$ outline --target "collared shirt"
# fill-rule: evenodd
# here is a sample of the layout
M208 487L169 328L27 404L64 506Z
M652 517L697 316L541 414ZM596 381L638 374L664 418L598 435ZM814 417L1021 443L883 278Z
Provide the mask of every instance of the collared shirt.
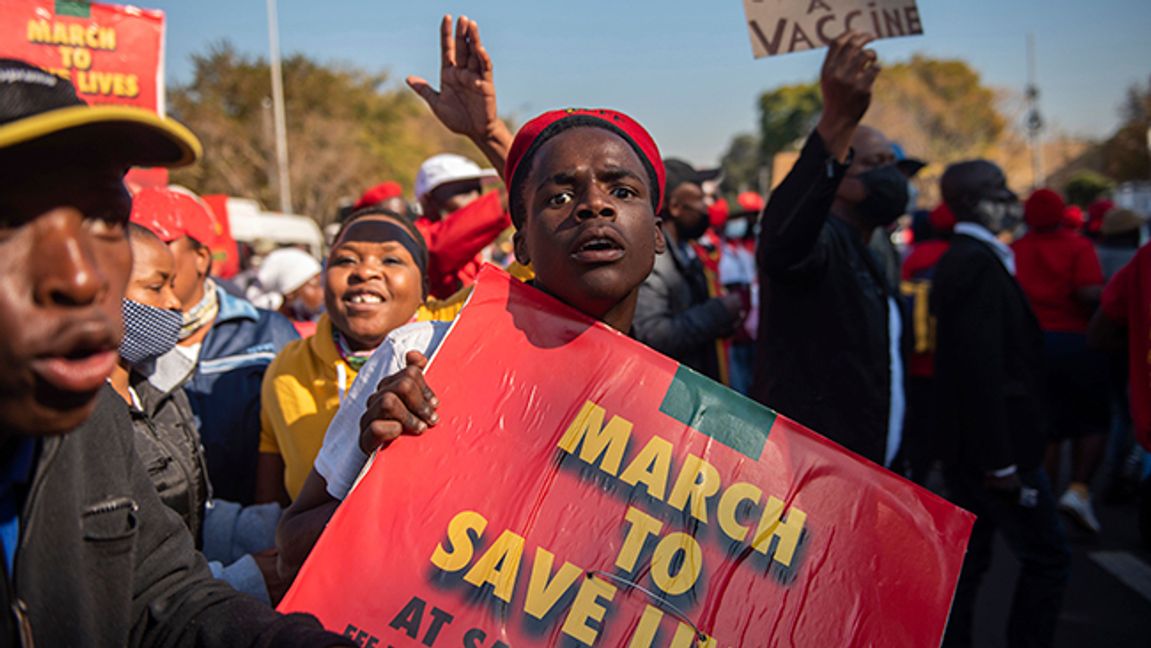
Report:
M903 441L903 431L906 403L901 344L902 328L902 316L896 298L888 296L889 351L891 367L890 378L890 404L884 466L891 467Z
M326 431L349 387L355 379L357 371L342 358L333 339L333 328L330 317L326 314L320 318L316 335L289 343L269 366L264 376L261 394L261 420L260 453L279 455L284 461L284 485L290 498L294 500L298 495L322 445Z
M962 234L978 240L990 246L1010 274L1014 276L1016 272L1015 255L1011 248L998 239L993 233L981 224L965 221L956 224L954 230L955 234Z
M13 572L14 561L19 542L20 532L20 514L29 483L32 477L38 443L34 438L21 437L14 442L15 446L0 468L0 542L3 546L5 563L9 580Z

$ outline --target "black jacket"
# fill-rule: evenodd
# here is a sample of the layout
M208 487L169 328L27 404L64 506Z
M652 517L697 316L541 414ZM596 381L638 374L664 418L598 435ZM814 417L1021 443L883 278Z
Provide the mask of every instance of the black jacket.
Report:
M756 367L752 395L756 400L880 465L885 457L891 396L891 362L888 296L895 297L869 250L850 225L828 215L846 168L829 154L818 133L812 132L791 172L772 194L762 217L757 256L761 287L760 322L756 347Z
M715 380L719 379L717 340L732 334L738 320L719 299L709 296L708 282L702 262L696 257L690 257L669 238L667 252L656 256L653 271L640 287L633 328L636 339L687 366Z
M1025 471L1040 465L1047 444L1041 399L1043 360L1043 339L1041 329L1019 285L987 244L963 234L953 236L951 246L936 268L931 293L931 309L937 321L937 337L935 357L939 443L945 464L967 470L991 471L1014 465Z
M322 630L313 618L302 615L285 616L213 579L179 516L163 505L135 452L133 434L126 407L110 387L102 390L91 419L70 434L43 439L32 481L21 514L19 548L15 558L14 577L6 573L6 586L0 589L0 646L317 646L354 644Z
M194 421L193 413L184 390L179 387L165 394L137 374L132 374L132 386L139 398L141 409L130 408L135 435L135 447L143 465L165 505L180 514L196 542L197 548L202 546L201 533L204 516L204 507L210 496L204 452Z

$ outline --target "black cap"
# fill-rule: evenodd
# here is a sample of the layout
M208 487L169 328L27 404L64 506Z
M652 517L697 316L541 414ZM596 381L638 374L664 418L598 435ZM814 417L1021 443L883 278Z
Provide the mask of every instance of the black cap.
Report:
M664 190L665 203L671 192L682 184L687 183L701 184L705 182L717 179L722 174L722 168L698 170L683 160L668 157L664 162L666 177Z

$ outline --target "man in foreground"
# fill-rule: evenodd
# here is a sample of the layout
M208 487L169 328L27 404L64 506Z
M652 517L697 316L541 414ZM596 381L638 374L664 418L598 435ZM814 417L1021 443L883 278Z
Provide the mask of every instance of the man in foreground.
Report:
M128 411L105 382L116 363L122 334L121 305L132 263L127 231L131 201L121 179L129 165L180 166L196 160L200 144L182 127L144 111L115 107L90 108L77 98L70 83L23 62L0 58L0 468L0 541L6 585L0 589L0 643L7 645L159 645L170 646L341 645L340 637L323 632L309 616L284 617L212 578L179 516L164 506L136 454Z

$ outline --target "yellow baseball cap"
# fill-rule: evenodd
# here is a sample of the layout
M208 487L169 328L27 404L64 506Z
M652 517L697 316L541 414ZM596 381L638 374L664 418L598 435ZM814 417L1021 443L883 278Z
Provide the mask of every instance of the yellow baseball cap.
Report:
M16 159L44 146L63 149L82 157L86 156L119 162L132 166L161 167L179 167L191 164L202 155L202 147L198 139L183 125L147 110L124 106L90 106L80 99L69 81L22 61L0 58L0 158Z

